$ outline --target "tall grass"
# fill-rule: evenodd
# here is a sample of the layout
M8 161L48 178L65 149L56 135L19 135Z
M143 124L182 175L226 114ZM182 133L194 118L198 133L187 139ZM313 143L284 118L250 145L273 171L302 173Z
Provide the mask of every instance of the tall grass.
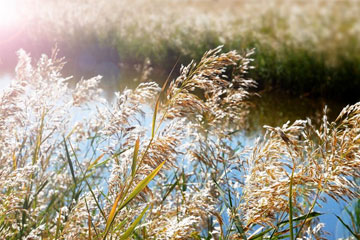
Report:
M2 92L0 108L0 181L0 236L5 239L263 239L296 238L310 239L323 235L322 226L316 219L321 213L315 211L326 195L338 200L359 198L359 187L349 177L359 177L359 103L345 108L336 121L329 123L324 115L322 127L316 129L309 120L299 121L279 127L268 127L265 135L252 146L236 145L237 133L243 128L250 105L248 101L249 89L255 86L255 82L247 77L253 51L241 55L234 51L222 53L220 46L205 53L198 63L193 62L181 68L179 77L166 83L161 89L156 83L149 81L142 82L135 88L116 93L112 102L104 99L98 86L100 77L79 81L74 88L68 86L68 78L62 77L60 72L64 62L56 57L57 50L49 57L44 55L33 65L30 56L23 51L19 51L19 62L16 68L16 77L9 88Z
M235 49L239 51L255 47L257 50L254 57L257 70L252 73L261 86L282 88L297 94L309 94L345 98L355 101L360 82L359 57L360 52L359 39L359 23L360 6L359 1L348 0L344 1L294 1L282 0L260 1L215 1L211 0L189 1L174 1L164 0L146 1L142 0L130 1L63 1L61 2L36 0L37 4L32 4L33 11L28 14L29 39L48 39L51 43L54 39L71 54L81 49L88 50L94 45L110 46L117 51L121 61L130 62L142 62L145 57L149 57L158 66L171 68L178 57L182 55L182 61L199 60L204 51L222 44L226 50Z

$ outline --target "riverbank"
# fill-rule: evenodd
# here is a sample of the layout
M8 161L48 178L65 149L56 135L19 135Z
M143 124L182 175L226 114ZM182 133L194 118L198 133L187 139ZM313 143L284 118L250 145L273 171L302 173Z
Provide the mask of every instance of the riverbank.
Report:
M360 88L360 18L360 2L351 0L341 1L287 1L283 0L261 1L230 1L199 0L175 1L158 0L149 2L143 0L110 2L105 0L95 1L63 1L61 3L38 0L30 2L32 13L24 12L25 18L22 27L2 35L1 50L2 68L15 63L16 59L14 52L21 47L33 54L47 52L57 43L61 50L61 54L82 66L88 64L97 64L112 65L111 71L118 71L118 65L125 64L131 65L144 63L144 59L149 58L154 68L169 71L180 57L179 62L188 62L192 59L199 61L204 51L224 44L224 50L235 49L243 53L247 49L255 49L253 66L257 69L249 73L259 84L259 89L277 88L297 96L310 95L314 97L323 97L352 102L359 100L358 95Z

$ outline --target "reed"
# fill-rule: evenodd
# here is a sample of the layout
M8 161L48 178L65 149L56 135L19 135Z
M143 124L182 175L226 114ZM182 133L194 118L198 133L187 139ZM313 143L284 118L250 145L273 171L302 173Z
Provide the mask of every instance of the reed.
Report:
M120 60L124 62L143 62L144 58L149 57L153 63L162 68L171 68L178 56L182 56L182 61L186 62L195 59L199 61L204 51L223 44L226 50L235 49L239 50L257 48L254 58L257 71L252 72L252 77L257 80L260 86L281 88L296 94L309 94L341 98L357 101L356 94L360 85L359 55L360 51L359 38L359 23L360 8L359 1L348 0L344 1L292 1L282 0L260 1L215 1L211 0L181 1L156 0L151 2L142 0L132 1L62 1L60 6L56 1L37 0L38 5L31 2L33 11L27 15L28 25L27 42L36 42L38 38L47 39L52 47L54 38L69 55L80 51L85 52L95 48L109 47L118 53Z
M0 237L6 239L271 239L286 238L290 232L292 238L310 239L323 235L322 224L315 219L321 214L314 210L327 195L338 201L359 198L359 187L349 177L360 177L359 136L360 103L346 107L335 121L329 123L324 115L322 126L318 129L308 120L288 123L281 127L266 127L267 133L252 146L238 146L237 139L251 105L248 101L250 90L257 84L247 77L253 51L242 55L234 51L225 52L219 47L205 53L198 63L193 62L181 68L179 76L161 88L154 82L144 81L135 88L116 93L113 100L103 99L99 85L100 77L80 80L74 88L68 86L69 78L62 77L63 59L57 59L57 50L48 58L45 54L33 65L30 56L23 51L19 51L19 62L16 68L16 77L9 88L1 93L0 102Z

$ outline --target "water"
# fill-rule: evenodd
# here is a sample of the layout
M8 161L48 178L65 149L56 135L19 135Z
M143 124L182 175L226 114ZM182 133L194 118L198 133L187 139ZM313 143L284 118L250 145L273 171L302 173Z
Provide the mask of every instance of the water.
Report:
M260 97L256 96L251 99L253 105L249 115L248 126L243 137L240 140L244 146L249 146L257 136L261 136L264 132L263 125L280 126L289 121L294 121L298 119L305 119L308 117L316 121L321 118L325 104L329 108L328 115L330 120L336 119L335 118L345 104L322 99L313 99L304 97L300 98L290 96L280 92L261 91ZM76 57L76 61L71 62L64 68L65 76L74 75L73 82L75 82L83 76L86 78L99 74L104 76L101 87L105 90L105 95L110 99L114 91L121 90L127 87L131 88L136 86L141 78L141 71L137 71L132 65L120 65L115 63L114 60L100 61L93 55L85 55ZM327 213L319 218L326 224L325 230L329 232L333 236L339 237L343 236L343 228L338 222L334 214L341 215L344 203L337 204L333 199L328 199L328 203L324 204L322 209L316 209L317 211ZM14 75L13 70L0 69L2 73L0 73L0 91L9 86L10 82ZM164 82L167 76L167 70L159 69L155 69L150 76L150 78L160 83ZM136 69L141 69L143 66L137 66ZM174 77L178 74L175 72L172 77Z
M13 75L8 73L2 73L4 74L0 74L0 91L4 90L5 89L10 86L11 81L13 77Z

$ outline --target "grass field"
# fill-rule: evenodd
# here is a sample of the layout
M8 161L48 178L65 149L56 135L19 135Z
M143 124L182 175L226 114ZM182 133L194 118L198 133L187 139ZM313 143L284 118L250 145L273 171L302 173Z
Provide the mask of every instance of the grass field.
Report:
M147 56L156 67L171 69L179 56L183 62L200 58L205 51L223 44L226 50L236 49L240 51L255 48L254 63L257 71L252 72L252 77L258 81L260 86L280 88L296 94L308 94L357 101L356 93L360 88L360 58L359 34L360 30L360 2L351 0L341 1L296 1L282 0L260 1L217 1L213 0L191 1L168 1L164 0L146 1L65 1L60 2L52 1L44 2L38 0L38 4L32 4L33 11L28 15L28 35L35 40L48 39L51 43L55 38L64 51L73 53L80 49L89 49L92 45L111 46L123 62L142 62Z
M321 217L333 214L321 208L329 198L340 204L349 203L345 216L332 216L344 227L346 239L359 239L360 155L360 102L344 107L338 115L328 117L326 105L322 113L317 110L309 118L301 120L297 116L309 116L309 105L285 104L286 98L273 102L266 95L270 88L299 95L307 102L307 96L323 96L357 102L360 80L359 59L360 1L299 1L273 0L269 1L163 0L126 0L122 1L92 0L70 1L19 0L18 9L10 2L2 2L0 35L1 73L12 64L11 52L20 45L36 56L57 43L70 62L81 53L90 53L81 57L95 66L97 61L90 58L94 51L99 59L111 62L112 66L137 64L141 77L105 98L100 84L101 76L74 81L64 73L64 61L57 48L35 60L25 50L19 50L15 74L10 85L0 92L0 239L122 239L214 239L219 240L242 239L336 239L327 233ZM254 142L242 142L248 127L263 125L263 118L269 115L276 119L286 120L281 112L273 112L290 106L287 117L292 119L283 125L261 126L264 130ZM154 81L149 78L152 66L167 73L170 77ZM264 95L262 108L256 108L260 93ZM256 123L247 120L251 114L255 115ZM257 85L267 90L256 93Z
M161 89L156 82L144 81L134 89L115 93L114 100L110 102L102 98L98 77L78 82L74 89L68 86L68 79L61 76L63 60L57 58L55 50L50 58L44 55L35 65L24 51L20 51L15 80L1 94L0 195L0 235L6 239L274 239L281 237L291 239L315 239L324 235L323 226L317 219L322 213L315 211L326 196L337 201L346 201L359 198L359 186L350 179L359 177L359 103L344 108L336 120L330 123L323 115L320 128L313 125L310 120L300 120L277 127L265 126L267 132L252 145L244 146L237 144L251 105L248 100L251 95L247 90L257 83L247 77L253 51L241 56L235 51L222 53L222 48L207 51L199 63L193 62L182 68L180 75ZM358 237L357 226L346 226L353 236Z

